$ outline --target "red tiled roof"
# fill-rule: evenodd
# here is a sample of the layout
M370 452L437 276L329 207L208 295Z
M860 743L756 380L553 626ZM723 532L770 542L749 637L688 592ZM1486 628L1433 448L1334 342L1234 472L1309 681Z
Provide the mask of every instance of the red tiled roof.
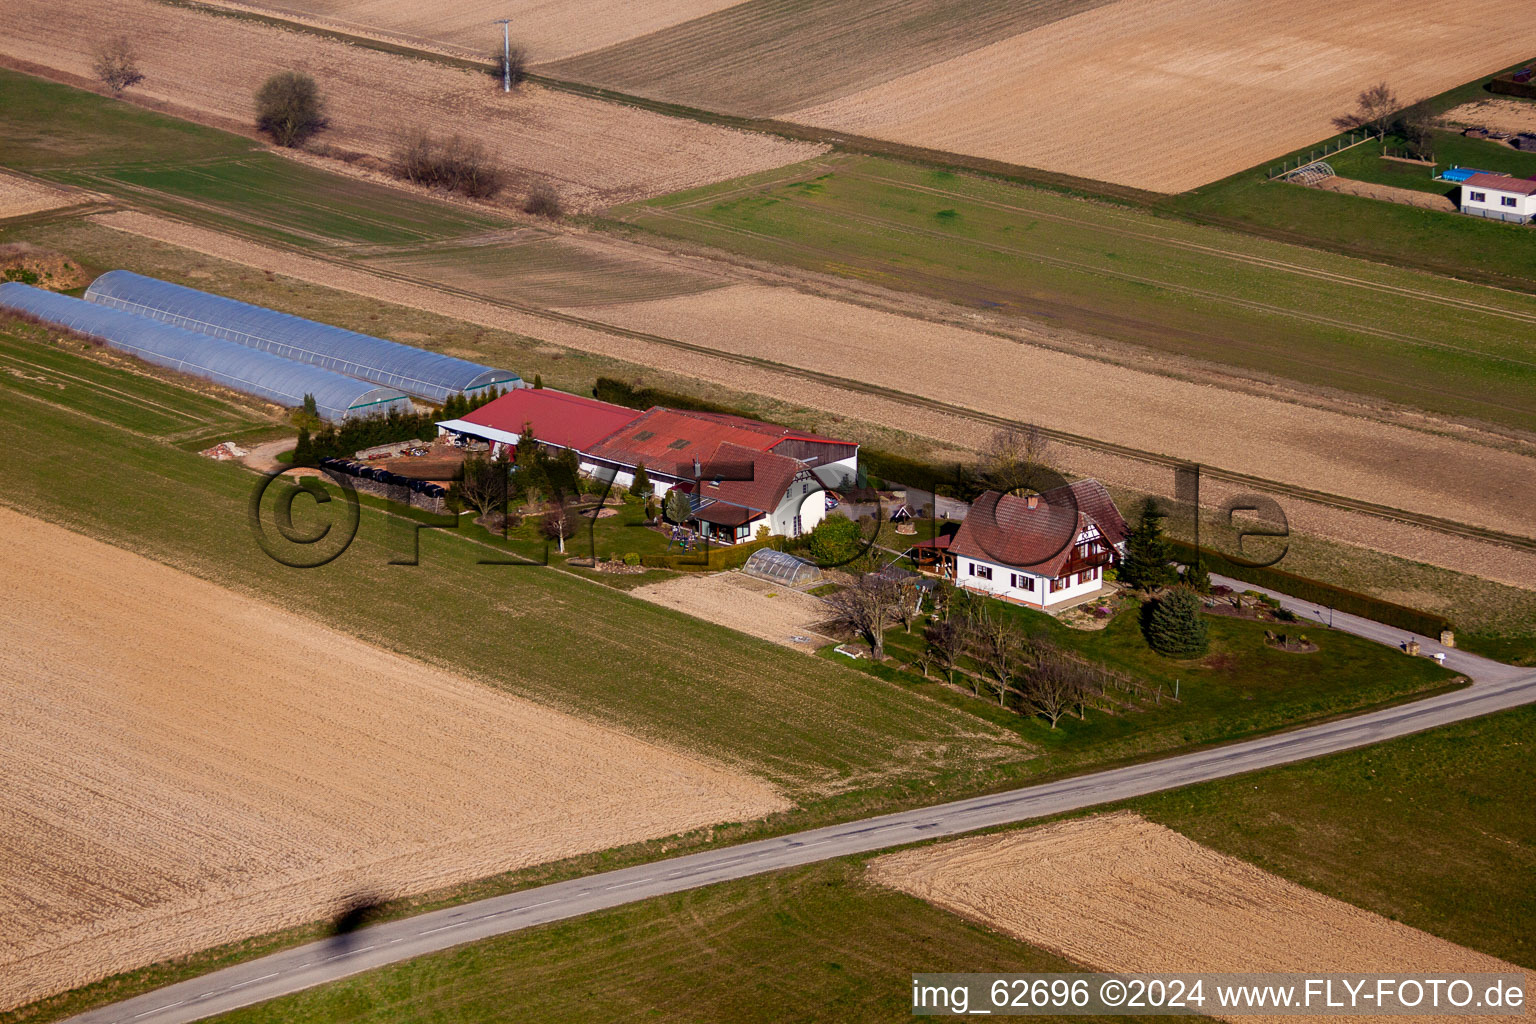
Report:
M688 410L670 410L684 416L738 427L761 434L771 439L765 447L770 448L786 438L856 447L856 442L849 441L809 432L796 430L779 425L768 423L730 414Z
M518 388L463 416L464 421L521 435L525 425L531 426L535 438L539 441L583 452L636 418L634 410L584 397L548 389L534 388Z
M1021 569L1054 578L1071 556L1076 539L1089 523L1097 526L1105 541L1116 545L1125 539L1129 529L1101 483L1090 479L1042 493L1033 509L1026 498L986 491L973 503L948 549L954 554Z
M1536 193L1536 180L1519 179L1506 175L1480 172L1471 176L1461 183L1465 187L1475 187L1530 196Z
M701 458L701 468L704 474L697 491L700 497L765 512L774 512L804 466L797 460L727 442L719 445L709 458ZM713 472L720 475L718 482L710 477ZM749 479L728 479L731 477L745 477Z

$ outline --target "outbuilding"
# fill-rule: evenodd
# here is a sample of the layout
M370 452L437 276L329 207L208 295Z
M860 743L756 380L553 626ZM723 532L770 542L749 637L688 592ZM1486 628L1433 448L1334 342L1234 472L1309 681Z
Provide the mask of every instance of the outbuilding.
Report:
M1509 175L1486 172L1479 172L1465 179L1460 186L1460 209L1462 213L1492 219L1525 224L1536 218L1536 180L1520 179Z

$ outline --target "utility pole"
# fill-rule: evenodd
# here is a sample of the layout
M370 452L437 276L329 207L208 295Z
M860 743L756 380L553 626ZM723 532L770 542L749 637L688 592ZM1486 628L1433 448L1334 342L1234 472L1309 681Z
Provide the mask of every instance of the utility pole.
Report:
M510 44L509 31L510 19L499 19L496 23L502 24L504 29L504 53L502 66L503 78L503 92L510 92L511 83L510 76Z

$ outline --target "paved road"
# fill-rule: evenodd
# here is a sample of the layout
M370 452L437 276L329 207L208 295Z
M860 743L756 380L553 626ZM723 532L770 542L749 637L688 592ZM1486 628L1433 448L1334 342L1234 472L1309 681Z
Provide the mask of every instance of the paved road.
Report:
M468 942L674 892L829 859L1056 814L1273 766L1373 743L1536 701L1536 671L1503 665L1417 637L1427 653L1445 652L1447 666L1476 680L1469 688L1405 705L1239 743L1058 781L675 858L522 891L371 927L352 934L263 957L76 1016L67 1024L181 1024ZM1358 617L1334 614L1334 627L1397 646L1411 635ZM1301 618L1327 623L1327 609L1275 594ZM1217 579L1239 589L1260 589L1247 584Z

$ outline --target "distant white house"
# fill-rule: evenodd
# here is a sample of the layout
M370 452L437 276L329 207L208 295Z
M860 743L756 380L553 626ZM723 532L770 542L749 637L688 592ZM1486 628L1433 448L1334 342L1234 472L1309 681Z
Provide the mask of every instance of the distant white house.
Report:
M1479 172L1461 182L1459 207L1462 213L1493 219L1528 224L1536 215L1536 181L1516 178L1510 175Z
M1088 479L1035 496L1019 497L988 490L975 501L942 557L955 585L1017 603L1045 608L1101 590L1104 568L1118 562L1124 553L1128 527L1101 482Z

